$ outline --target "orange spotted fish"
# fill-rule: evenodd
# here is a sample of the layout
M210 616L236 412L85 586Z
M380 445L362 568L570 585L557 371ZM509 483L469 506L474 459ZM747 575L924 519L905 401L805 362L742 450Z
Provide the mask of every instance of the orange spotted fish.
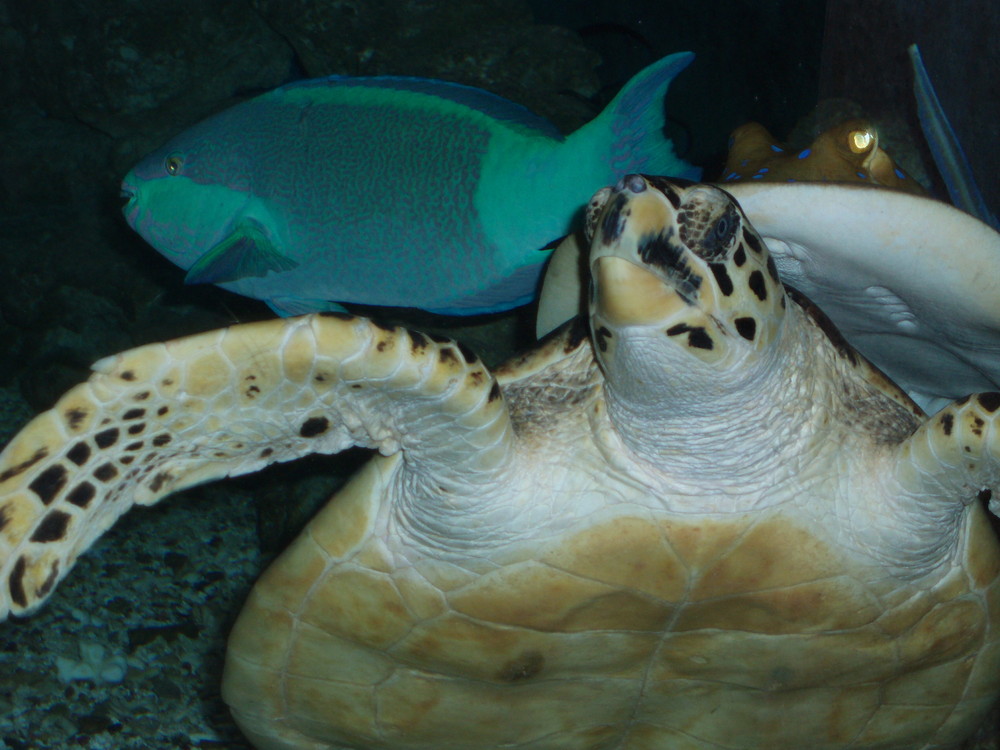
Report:
M755 180L782 182L802 181L815 182L863 182L922 195L926 192L919 183L904 172L878 144L877 130L869 121L862 119L849 119L822 133L805 149L794 151L780 145L765 127L755 122L745 124L733 131L730 139L729 154L722 178L723 182Z

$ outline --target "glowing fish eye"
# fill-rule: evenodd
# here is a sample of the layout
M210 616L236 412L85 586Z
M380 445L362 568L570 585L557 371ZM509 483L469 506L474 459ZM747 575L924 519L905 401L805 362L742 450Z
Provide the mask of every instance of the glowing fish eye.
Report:
M875 134L869 129L852 131L848 137L849 148L855 153L863 153L871 148L875 140Z
M165 158L164 167L167 173L172 176L180 174L183 164L183 158L179 155L174 154Z

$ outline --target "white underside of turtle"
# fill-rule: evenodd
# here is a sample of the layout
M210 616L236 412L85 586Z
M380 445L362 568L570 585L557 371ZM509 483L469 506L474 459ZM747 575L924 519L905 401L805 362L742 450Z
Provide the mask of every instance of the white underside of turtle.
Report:
M985 511L1000 478L1000 394L984 393L961 399L929 419L906 394L851 349L809 301L784 289L766 247L730 196L716 188L632 175L596 196L590 210L591 330L578 320L492 374L459 344L345 315L315 316L240 326L125 352L97 363L94 376L24 428L0 457L0 615L27 616L45 601L85 549L133 504L151 504L182 487L305 455L363 445L381 451L322 511L258 582L232 632L223 692L240 727L257 748L624 750L706 748L949 748L970 734L1000 693L1000 551Z

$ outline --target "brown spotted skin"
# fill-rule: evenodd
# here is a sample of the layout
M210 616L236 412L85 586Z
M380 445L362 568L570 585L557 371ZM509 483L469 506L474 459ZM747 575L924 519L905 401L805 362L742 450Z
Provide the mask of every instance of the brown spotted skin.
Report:
M0 458L0 617L29 613L43 602L85 549L134 504L152 504L169 493L210 479L257 470L268 464L318 452L336 452L358 444L392 453L414 442L407 425L419 421L426 437L437 434L440 438L406 448L410 464L430 466L444 459L450 469L460 467L465 455L469 471L487 483L493 470L501 471L513 435L493 377L476 357L459 344L346 316L331 315L251 324L139 348L98 363L91 380L75 388L16 435ZM369 416L391 403L391 416ZM420 393L420 400L407 399L409 393Z

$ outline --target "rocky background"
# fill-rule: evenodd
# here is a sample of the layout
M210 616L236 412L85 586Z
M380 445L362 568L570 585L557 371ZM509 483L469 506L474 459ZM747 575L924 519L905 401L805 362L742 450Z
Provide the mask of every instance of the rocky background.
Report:
M672 135L681 155L715 176L724 158L728 131L753 118L783 136L817 103L825 2L805 0L406 0L0 0L0 254L0 444L35 411L48 408L63 391L86 377L91 361L134 345L272 315L264 305L211 287L183 287L183 274L129 230L120 214L119 180L132 165L164 140L217 110L291 80L332 74L428 76L479 86L524 104L568 132L592 118L634 72L665 54L690 48L699 57L675 83L668 102ZM178 656L179 671L111 687L128 690L103 700L71 687L48 716L63 734L59 740L31 734L38 725L19 690L29 681L40 695L49 695L46 655L59 647L38 640L48 621L34 618L21 634L37 655L38 671L0 680L0 748L127 747L128 716L143 689L174 706L191 705L193 728L151 710L144 719L163 728L161 734L134 732L136 747L243 747L216 693L222 639L259 561L259 551L246 552L246 538L254 538L264 557L274 553L359 456L299 463L228 485L234 497L255 497L260 533L236 534L247 576L206 570L234 558L211 531L205 532L220 562L194 562L188 547L156 544L149 525L133 533L150 534L141 563L172 579L195 574L208 593L221 578L232 586L213 614L204 616L208 665L202 673ZM471 322L435 319L412 311L374 312L463 337L492 363L530 342L531 310ZM187 615L171 616L172 598L156 622L192 638ZM18 659L29 649L0 635L0 656ZM185 492L193 506L227 489ZM119 591L121 612L139 605ZM165 671L173 656L146 660ZM16 730L4 719L16 714L25 720ZM79 716L72 701L92 707ZM128 562L107 564L120 574Z

